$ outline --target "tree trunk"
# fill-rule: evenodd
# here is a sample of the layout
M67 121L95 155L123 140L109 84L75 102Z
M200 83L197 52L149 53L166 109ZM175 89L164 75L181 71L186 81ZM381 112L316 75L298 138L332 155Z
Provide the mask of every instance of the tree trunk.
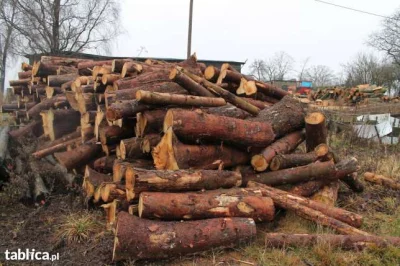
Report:
M118 212L118 200L113 200L112 202L105 204L101 205L101 207L105 210L106 216L106 226L107 230L111 230L113 229L116 222L116 216Z
M332 181L343 178L347 175L357 171L358 169L358 162L353 156L344 160L340 163L335 165L332 161L322 162L318 162L303 166L287 169L277 171L254 174L248 175L244 177L244 180L249 181L255 181L264 184L274 186L286 184L298 183L307 181L323 179Z
M174 192L206 190L211 190L221 188L229 188L239 186L241 185L241 174L233 171L209 170L178 170L174 171L158 170L147 170L138 168L134 168L129 165L128 164L125 175L125 184L129 201L138 197L141 192L149 191L162 192Z
M254 219L257 222L272 221L274 217L275 211L273 203L270 198L259 195L250 195L241 189L231 189L227 190L221 190L200 192L180 193L144 192L140 194L138 214L140 218L170 220L194 220L224 217L245 217Z
M153 83L146 85L139 86L131 89L119 90L115 91L115 100L118 101L128 100L132 100L136 99L136 92L140 90L148 91L153 92L167 93L180 94L187 94L187 91L179 85L175 83L171 82L160 82L158 83Z
M137 114L136 119L137 123L136 121L135 133L137 137L143 137L147 134L152 133L159 133L163 131L163 126L164 120L167 110L163 109L158 109L160 110L155 110L145 111Z
M256 147L264 147L273 142L275 136L270 125L258 122L253 122L232 118L213 115L208 114L200 110L193 111L189 110L173 109L169 109L166 115L164 123L164 133L168 128L172 128L175 134L180 137L188 139L189 137L196 142L199 140L224 141L247 147L249 146Z
M205 220L181 222L164 222L142 219L121 211L118 215L115 236L115 241L113 253L113 261L117 261L130 259L134 261L141 259L159 259L183 255L206 250L216 247L232 247L243 242L248 242L254 239L256 234L256 229L254 221L248 218L218 218Z
M400 247L400 238L396 237L383 237L375 236L353 235L345 235L323 234L295 234L273 233L265 233L265 246L276 248L299 247L309 247L323 243L333 248L342 248L348 250L363 250L364 248L373 247L384 248L390 246Z
M104 156L94 161L93 166L94 170L98 172L105 173L111 173L113 172L113 168L114 162L116 159L116 157L114 156Z
M270 164L270 170L275 171L295 167L302 166L313 163L327 155L329 151L329 147L325 144L320 144L311 152L303 154L279 154L275 156L272 160Z
M107 119L111 121L113 121L126 117L135 117L137 113L142 112L148 110L154 109L154 107L149 105L147 105L140 103L136 100L128 100L126 101L121 101L113 103L107 110L106 115Z
M188 95L180 95L168 93L163 93L151 92L140 90L136 92L136 99L141 103L149 104L154 105L175 105L179 106L200 107L215 107L227 105L226 104L225 100L221 98L216 98L204 97Z
M334 218L350 225L358 228L362 226L363 217L355 213L339 208L334 207L332 205L302 197L276 188L274 188L254 182L249 182L247 187L255 189L259 189L264 197L271 197L273 200L277 197L281 197L282 200L289 200L305 206L320 212L330 217Z
M161 71L151 72L147 73L134 78L128 78L122 79L115 81L113 85L115 90L131 89L136 87L150 84L170 81L168 77L170 71L166 70L159 70Z
M370 172L366 172L365 174L364 172L364 179L369 182L373 183L396 190L400 190L400 182L398 182L391 178L383 176L384 175L378 175Z
M311 152L312 151L319 145L325 143L326 145L327 141L327 134L326 119L324 114L320 112L313 112L308 114L305 118L306 138L306 146L307 152Z
M289 133L303 128L305 115L303 108L300 102L290 96L286 96L280 101L272 106L261 111L258 116L250 118L246 120L252 121L256 121L265 123L271 125L272 128L277 138L284 136Z
M232 148L219 145L187 145L178 141L171 128L169 128L160 142L153 150L152 154L156 168L161 170L164 169L170 170L187 169L191 168L196 169L217 169L221 167L229 167L237 165L245 164L249 162L249 155L245 153Z
M65 96L55 96L50 99L46 99L38 104L36 105L27 112L27 117L28 119L37 118L39 117L41 112L45 110L49 110L50 108L54 108L58 105L60 109L62 107L60 106L65 106L69 103L68 102Z
M275 156L279 154L286 154L291 152L295 150L298 146L300 144L304 141L305 135L303 131L296 131L281 138L274 142L266 148L261 151L261 153L256 155L252 157L251 163L255 170L260 172L265 171L269 167L270 163Z
M208 97L215 97L215 95L207 89L183 73L182 73L176 69L174 69L170 71L169 79L174 81L179 84L192 94L194 95Z
M54 155L58 162L69 170L82 166L94 159L101 156L101 146L96 144L94 140L87 143L85 143L75 149L59 153L55 153Z
M293 211L299 216L305 219L310 220L322 225L330 227L336 230L337 232L348 235L358 235L371 236L371 234L360 230L330 216L326 215L320 211L314 209L306 205L300 203L287 196L276 193L270 191L272 190L263 189L262 192L264 196L271 197L275 205L285 209ZM252 187L266 187L259 184L255 183L251 183Z

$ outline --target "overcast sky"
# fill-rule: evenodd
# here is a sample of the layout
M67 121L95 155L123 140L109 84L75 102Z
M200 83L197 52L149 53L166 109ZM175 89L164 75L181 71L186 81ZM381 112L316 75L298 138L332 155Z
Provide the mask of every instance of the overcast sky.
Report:
M369 34L373 31L378 29L381 23L381 18L331 6L310 0L194 0L192 52L197 53L199 59L242 61L247 61L246 67L255 58L265 59L279 51L284 51L291 55L299 64L308 57L312 58L310 64L318 64L327 65L338 73L341 64L346 62L358 52L371 49L366 44ZM116 56L137 56L141 46L145 47L148 52L142 52L142 57L186 58L189 0L121 0L121 20L124 32L117 40L112 54ZM325 0L330 2L387 16L391 15L400 5L399 0Z

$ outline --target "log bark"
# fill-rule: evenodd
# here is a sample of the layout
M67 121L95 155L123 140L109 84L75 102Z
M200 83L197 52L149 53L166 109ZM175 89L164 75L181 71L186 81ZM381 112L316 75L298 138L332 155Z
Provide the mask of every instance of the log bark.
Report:
M32 76L35 77L40 77L45 78L50 75L57 75L57 70L59 69L60 65L53 64L49 63L48 64L40 62L34 64L32 70Z
M289 191L291 193L296 195L305 197L309 197L314 194L330 182L327 180L312 180L314 181L309 181L304 183L298 184L292 187Z
M103 74L101 81L103 85L111 85L117 80L121 79L121 75L117 74L105 74L104 76Z
M10 80L9 82L9 86L12 87L17 86L21 86L28 87L26 86L31 85L32 78L27 78L23 79L15 80Z
M305 135L303 131L295 131L279 139L261 151L261 153L256 155L252 157L251 163L255 170L261 172L266 170L269 166L272 160L276 155L281 154L285 154L290 153L295 150L298 146L300 144L304 141Z
M188 95L180 95L168 93L149 92L147 91L140 90L136 92L136 99L141 103L155 105L170 105L198 107L215 107L222 106L226 105L226 101L221 98L216 98L204 97Z
M265 246L276 248L293 247L309 247L323 243L333 248L341 248L347 250L363 250L364 248L373 247L384 248L390 246L400 247L400 238L396 237L383 237L375 236L353 235L318 234L295 234L273 233L265 233Z
M95 160L93 164L93 167L95 171L103 173L112 173L113 169L114 162L116 159L116 157L114 156L105 156Z
M111 230L113 229L116 222L116 216L118 212L118 200L113 200L112 202L105 204L101 205L101 207L105 210L106 216L106 226L107 230Z
M68 140L64 142L52 145L52 146L45 148L44 148L33 153L32 156L36 158L36 159L40 159L57 152L65 151L70 145L75 146L76 143L80 143L81 142L81 138L80 136L77 138Z
M275 98L279 100L283 98L288 95L288 92L280 88L278 88L273 85L259 81L255 81L255 86L256 86L258 91L268 96Z
M133 137L134 138L125 139L121 140L120 145L121 159L125 160L126 159L134 159L149 158L148 154L144 154L141 148L141 144L143 140L141 138Z
M322 162L318 162L303 166L293 168L270 172L261 173L257 174L251 174L244 177L244 180L249 181L254 181L268 185L274 186L279 185L296 183L314 180L318 180L323 179L332 181L343 178L348 175L358 170L358 162L354 157L350 157L335 165L332 161Z
M55 110L49 109L51 110L47 111L45 116L43 116L43 119L47 119L47 125L44 120L43 124L48 126L48 133L50 140L54 141L59 138L66 134L76 131L77 128L80 124L80 113L70 109L63 109Z
M158 259L172 257L202 251L216 247L232 247L243 242L249 242L255 237L256 229L254 221L249 218L219 218L195 221L189 221L184 223L178 222L162 222L143 219L130 215L124 211L118 214L115 236L115 241L113 253L113 261L117 261L130 259L134 261L141 259Z
M78 69L75 67L63 66L59 66L57 70L57 75L62 75L73 74L78 75L79 73L78 74Z
M285 96L282 100L272 106L261 111L258 116L249 118L246 120L253 121L262 122L268 124L270 124L277 138L284 136L289 133L300 129L304 128L304 123L305 113L302 106L300 102L290 96Z
M51 75L47 77L47 85L53 87L61 87L62 84L75 80L78 76L77 74L67 74L63 75Z
M125 187L127 191L127 197L128 201L137 198L141 192L149 191L160 192L174 192L206 190L211 190L221 188L227 188L236 187L241 185L241 174L233 171L209 170L147 170L138 168L134 168L129 165L127 165L125 176Z
M87 198L89 198L93 197L96 189L98 187L103 183L106 182L111 182L112 180L112 176L101 173L96 171L88 166L86 166L83 181L82 188L84 193Z
M320 144L327 143L327 134L326 119L324 114L320 112L313 112L308 114L305 118L306 138L306 146L307 152L311 152L312 151Z
M128 100L132 100L136 99L136 92L140 90L148 91L153 92L167 93L180 94L187 94L188 92L183 88L179 85L173 82L160 82L158 83L154 83L146 85L140 86L130 89L122 90L118 90L114 92L115 94L115 100L118 101Z
M49 99L56 95L62 94L65 92L60 88L62 87L53 87L47 86L45 89L46 93L46 97Z
M252 218L255 222L272 221L274 217L275 211L274 205L271 199L267 197L262 197L262 195L253 195L242 189L228 189L226 190L221 190L200 192L176 193L150 192L141 192L139 200L138 213L140 218L170 220L194 220L224 217L243 217Z
M61 165L65 167L69 170L82 166L102 155L101 150L101 146L96 144L94 140L87 143L85 143L75 149L68 151L54 154L55 157Z
M33 120L28 124L16 130L13 130L9 132L10 137L14 139L18 139L22 137L27 136L30 134L32 134L37 137L43 135L43 124L41 120Z
M101 61L86 61L78 63L77 67L78 69L79 74L83 76L88 76L92 75L92 70L95 66L112 65L112 60L103 60Z
M350 225L357 228L361 227L364 218L360 215L346 210L345 209L337 208L329 204L313 200L303 197L275 188L274 188L254 182L249 182L247 187L255 189L260 189L262 196L274 198L279 197L283 200L290 200L313 209L322 213L330 217L334 218Z
M180 142L173 133L172 128L169 128L160 142L153 150L152 154L154 159L155 167L158 169L165 169L172 170L193 168L198 169L206 168L207 169L217 169L221 167L229 167L237 165L245 164L249 162L249 155L245 153L232 148L219 145L187 145Z
M151 153L156 146L157 146L159 142L160 144L161 138L160 134L149 134L145 136L144 135L142 142L140 143L140 147L143 153L147 153L147 154Z
M135 88L136 87L150 84L170 81L168 77L170 71L166 70L161 70L159 71L146 73L137 77L133 78L128 78L122 79L115 81L113 85L115 90L119 90Z
M10 127L8 125L1 127L0 136L0 165L3 165L4 159L5 159L8 152L8 144Z
M23 79L32 78L32 71L24 71L22 72L18 72L18 77L20 80Z
M182 68L176 70L181 71L188 76L197 83L202 84L206 87L212 92L218 95L223 98L228 102L236 106L237 107L246 111L253 115L257 115L260 111L260 109L253 105L245 101L241 98L222 88L217 85L206 80L201 77L195 75Z
M119 142L123 139L125 139L133 136L134 132L133 128L125 127L113 126L109 126L107 127L101 128L99 137L102 144L105 145L119 144Z
M183 73L182 73L176 69L172 69L169 75L169 79L179 84L193 95L208 97L215 97L215 95L211 92L195 81Z
M42 101L38 104L36 105L32 108L28 110L27 114L27 118L30 119L37 118L39 117L41 112L48 109L57 107L62 108L60 107L65 106L69 103L68 102L65 96L55 96L50 99L46 99Z
M1 113L11 113L18 110L19 108L18 104L16 103L14 104L2 104L1 109Z
M179 137L193 140L197 142L199 140L224 141L243 146L264 147L273 142L275 135L272 131L271 126L265 123L253 122L232 118L219 116L208 114L200 110L195 111L175 109L169 109L166 115L164 123L164 133L168 128L172 128L175 134Z
M136 100L128 100L126 101L122 101L116 102L112 104L109 107L106 112L106 116L108 120L113 121L126 117L135 117L137 113L149 110L154 109L154 107L149 105L147 105L140 103Z
M378 175L370 172L366 172L365 174L364 172L364 179L369 182L380 185L386 187L396 190L400 190L400 183L393 179L382 175Z
M210 114L227 117L242 119L242 120L247 118L250 117L250 114L245 111L234 106L230 104L227 104L227 105L220 107L214 107L205 109L203 110L209 114Z
M125 177L126 171L128 167L132 168L153 169L154 169L153 162L148 160L135 159L131 161L129 161L115 160L112 168L113 178L113 182L119 182Z
M163 131L163 124L164 120L167 110L163 109L158 109L160 110L155 110L145 111L137 114L136 117L136 121L135 133L137 137L143 137L148 134L151 133L159 133Z
M314 150L314 151L303 154L279 154L274 157L271 161L270 165L270 169L273 171L295 167L302 166L313 163L323 158L327 155L329 151L329 147L325 144L319 144Z
M273 200L275 205L285 209L290 210L294 212L299 216L305 219L310 220L322 225L327 226L334 229L338 232L342 234L351 235L357 235L372 236L368 233L351 226L350 225L325 214L319 211L297 202L292 199L277 193L270 192L270 191L266 189L262 191L264 195L269 197ZM251 183L251 186L256 186L263 187L262 185L255 183Z

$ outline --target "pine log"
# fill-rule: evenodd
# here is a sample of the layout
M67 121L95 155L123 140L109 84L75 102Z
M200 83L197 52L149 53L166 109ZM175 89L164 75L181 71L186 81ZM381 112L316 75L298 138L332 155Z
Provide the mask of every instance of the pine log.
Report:
M131 161L129 161L115 160L112 168L113 178L113 182L119 182L125 177L126 171L128 167L133 168L153 169L154 169L153 162L148 160L135 159Z
M59 87L63 84L67 82L69 82L74 80L79 76L76 74L67 74L63 75L51 75L47 77L47 85L53 87Z
M320 202L327 205L328 206L334 207L336 203L338 197L338 193L340 184L338 180L337 180L328 184L323 187L313 195L312 196L311 198L313 201Z
M90 61L92 60L77 58L66 57L52 56L41 56L40 61L44 63L48 63L60 65L65 66L77 67L80 62Z
M203 110L209 114L210 114L227 117L237 118L238 119L242 119L242 120L247 118L251 115L245 111L234 106L230 104L227 104L227 105L220 107L214 107L205 109Z
M392 178L386 177L382 175L375 174L370 172L366 172L365 174L364 172L364 179L369 182L373 183L386 187L396 190L400 190L400 182L399 182Z
M128 78L122 79L115 81L113 85L115 90L131 89L132 88L149 84L154 83L166 82L169 81L168 74L169 76L169 71L167 70L161 70L159 71L146 73L137 77L133 78Z
M165 117L164 126L164 133L167 129L172 128L175 134L179 137L193 140L197 142L199 140L224 141L243 146L264 147L273 142L275 136L270 125L258 122L253 122L232 118L219 116L208 114L200 110L193 111L178 109L169 109Z
M277 138L284 136L289 133L303 128L305 115L303 108L300 102L290 96L285 96L282 100L272 106L261 111L258 116L249 118L246 120L253 121L262 122L268 124L270 124Z
M314 180L316 179L318 180L323 179L332 181L343 178L348 175L358 170L358 162L354 157L350 157L343 160L339 163L335 165L332 161L322 162L318 162L303 166L293 168L270 172L261 173L257 174L250 174L242 178L247 181L255 181L264 184L273 186L286 184L290 184Z
M167 110L163 109L157 109L159 110L154 110L146 111L139 113L136 116L136 123L135 132L136 136L141 137L145 136L146 134L153 133L159 133L163 131L163 124L164 120Z
M302 166L313 163L323 158L327 155L329 151L329 147L325 144L320 144L311 152L303 154L278 154L271 160L270 167L271 170L274 171L291 168L293 167Z
M306 146L307 152L310 152L314 150L318 145L323 143L327 144L327 134L326 119L324 114L320 112L313 112L308 114L305 118L306 138Z
M62 91L61 87L54 87L46 86L46 88L45 89L47 98L49 99L56 95L62 94L65 92L63 91Z
M66 134L70 133L76 130L80 122L80 113L70 109L64 109L54 110L50 109L44 117L44 119L47 119L47 126L49 130L48 135L49 133L50 140L54 141L54 140L59 138Z
M303 183L297 184L290 189L289 192L296 195L305 197L309 197L311 196L321 189L331 181L327 180L312 180L314 181L310 181Z
M361 227L364 218L360 215L346 210L341 208L337 208L329 204L319 201L313 200L306 198L275 188L274 188L254 182L250 181L247 185L247 187L255 189L259 189L263 197L270 197L274 200L278 196L285 200L290 200L313 209L322 213L330 217L334 218L350 225L357 228Z
M131 62L125 62L122 68L120 73L122 78L129 76L130 76L133 74L138 74L142 72L143 68L141 64L133 61L129 61Z
M82 166L102 155L101 150L101 146L96 144L94 140L87 143L85 143L75 149L72 150L54 154L55 157L61 165L65 167L69 170Z
M270 84L259 81L255 81L254 83L258 91L270 97L271 97L275 98L279 100L283 98L289 94L288 92L282 89Z
M98 80L95 78L100 77L100 81L101 81L101 77L104 75L113 73L111 71L111 65L103 65L101 66L96 66L94 67L92 72L92 76L94 80Z
M80 76L76 78L71 85L71 90L75 92L77 90L82 86L95 84L92 76Z
M31 94L34 94L39 98L40 95L44 95L45 94L45 90L46 86L45 84L33 85L33 84L28 86L29 90L30 95Z
M26 78L24 79L14 80L10 80L9 82L9 86L12 87L17 86L21 86L26 87L31 84L32 78Z
M117 144L123 139L125 139L133 136L134 134L134 130L133 128L125 127L113 126L109 126L107 127L101 128L99 138L100 138L100 142L104 145L108 145Z
M79 137L74 139L68 140L62 143L56 144L52 146L39 150L33 153L32 156L37 159L40 159L52 154L56 153L54 152L59 152L64 151L68 148L67 147L71 145L76 146L75 144L81 142L81 138L79 135Z
M101 81L103 85L111 85L117 80L121 79L121 75L119 74L114 74L110 73L112 74L106 74L102 76Z
M78 74L78 69L75 67L63 66L59 66L57 70L57 75L66 75L71 74L78 75L79 73Z
M29 94L30 92L28 86L24 85L22 86L13 86L12 89L12 94L17 95Z
M68 104L67 100L65 96L59 95L60 96L55 96L50 99L46 99L38 104L36 105L27 112L27 118L30 119L34 119L39 117L41 112L48 109L57 107L62 108L60 107L65 106Z
M8 144L9 138L10 126L8 125L1 127L0 134L0 165L3 165L4 159L5 159L8 152Z
M96 171L88 166L86 166L84 174L83 182L82 187L84 193L87 198L90 198L94 196L95 189L105 182L111 182L112 180L112 176L101 173Z
M112 62L112 69L111 67L112 72L119 73L121 73L123 66L126 62L131 62L134 60L126 58L128 59L114 59Z
M95 91L94 84L91 84L87 85L83 85L79 87L75 88L75 92L78 94L85 93L95 93Z
M95 98L95 94L91 93L76 93L75 96L78 105L78 109L81 115L89 111L93 111L97 109L97 106Z
M18 139L22 137L27 136L30 134L32 134L37 137L41 136L43 133L43 124L41 120L33 120L28 124L24 126L19 128L20 129L13 130L9 132L10 137L14 139Z
M179 193L147 192L141 192L139 200L138 213L140 218L170 220L194 220L224 217L244 217L251 218L257 222L272 221L275 213L274 205L271 199L267 197L262 197L262 195L253 195L242 189L228 189L221 190L198 192Z
M143 152L141 148L141 144L143 140L141 138L133 137L134 138L125 139L121 140L120 145L121 159L125 160L126 159L135 159L148 158L149 156Z
M389 246L393 246L400 247L400 237L385 237L375 236L353 235L345 235L323 234L295 234L273 233L265 233L265 246L276 248L297 247L309 247L322 243L334 248L341 248L347 250L362 250L365 248L372 247L385 248Z
M346 223L327 215L320 211L303 204L296 201L284 194L276 193L276 189L267 189L268 186L264 186L255 182L250 183L251 187L263 188L262 191L263 195L270 197L273 201L275 205L285 209L293 211L299 216L305 219L310 220L322 225L330 227L334 229L338 232L342 234L351 235L359 235L370 236L371 234L363 231L351 226ZM332 211L330 207L324 209L324 211Z
M142 112L148 110L154 109L154 107L140 103L136 100L128 100L126 101L121 101L113 103L107 110L106 115L107 119L111 121L113 121L126 117L135 117L137 113Z
M220 69L219 69L214 66L210 65L205 69L204 76L206 79L212 82L216 82L220 74Z
M182 73L176 69L172 69L169 75L169 79L179 84L192 94L194 95L208 97L215 97L215 95L211 92L195 81L183 73Z
M40 77L45 78L50 75L57 75L57 71L60 66L55 64L48 63L48 64L40 62L37 62L37 63L33 65L32 72L32 76L35 77Z
M118 212L118 200L113 200L112 202L105 204L101 205L101 207L105 210L106 216L106 226L107 230L111 230L113 229L116 222L116 216Z
M202 84L208 89L212 92L218 95L223 98L228 102L236 106L237 107L246 111L253 115L257 115L260 111L260 109L253 105L245 101L241 98L222 88L217 85L206 80L182 68L177 68L176 70L182 72L188 76L197 83Z
M112 60L104 60L102 61L86 61L78 63L77 67L78 69L79 74L83 76L88 76L92 75L92 71L95 66L112 65Z
M172 170L193 168L198 169L206 168L209 169L217 169L222 166L227 167L249 163L249 155L245 153L232 148L219 145L187 145L180 142L176 137L171 128L169 128L164 135L160 143L154 148L152 153L156 169L165 169Z
M156 146L160 143L161 139L161 138L160 134L148 134L144 136L143 139L140 144L141 151L144 153L151 153Z
M121 211L118 215L115 236L115 241L113 253L113 261L127 260L152 259L158 259L184 255L190 253L202 251L216 247L232 247L240 243L252 241L256 234L256 229L254 220L247 218L218 218L205 220L181 222L164 222L142 219Z
M21 65L21 70L24 71L31 71L32 69L32 65L27 64L29 63L23 62Z
M295 150L298 146L300 144L304 141L305 135L303 131L295 131L279 139L261 151L261 153L256 155L251 158L251 163L255 170L260 172L264 171L269 167L270 163L275 156L279 154L286 154L291 152Z
M1 113L11 113L18 110L19 108L18 104L16 103L14 104L2 104L1 107Z
M265 109L272 106L273 104L271 103L258 100L250 98L244 98L242 99L249 103L257 107L261 110Z
M127 165L125 176L125 187L127 191L127 197L128 201L137 198L141 192L149 191L160 192L174 192L206 190L211 190L221 188L227 188L236 187L241 185L241 174L233 171L209 170L147 170L138 168L134 168L129 165Z
M114 156L105 156L95 160L93 163L93 167L95 171L103 173L112 173L113 169L114 162L116 159L116 157Z
M80 132L81 134L81 141L84 142L88 141L93 138L95 137L94 132L94 127L89 124L85 126L81 126Z
M226 101L221 98L216 98L204 97L188 95L180 95L168 93L149 92L147 91L140 90L136 92L136 99L141 103L149 104L154 105L173 105L182 106L205 107L215 107L222 106L226 105Z
M25 71L21 72L18 72L18 77L20 80L30 78L31 80L32 76L32 71Z

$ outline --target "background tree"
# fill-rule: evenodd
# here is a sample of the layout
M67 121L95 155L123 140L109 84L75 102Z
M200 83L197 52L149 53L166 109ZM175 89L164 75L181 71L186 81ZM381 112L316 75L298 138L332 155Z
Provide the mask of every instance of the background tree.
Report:
M0 56L1 60L0 69L0 89L1 93L4 93L5 83L6 68L8 64L10 58L15 55L15 50L18 36L16 31L13 28L11 24L17 22L18 18L15 1L9 0L1 0L0 3Z
M303 61L302 62L302 63L298 72L298 79L299 81L303 81L305 79L306 69L307 71L307 66L310 60L310 57L308 57Z
M400 9L398 9L391 18L388 18L383 21L381 30L374 33L370 36L369 45L370 45L378 50L386 53L393 61L395 63L400 66Z
M250 67L250 74L251 74L264 81L284 80L287 75L293 70L294 60L290 55L285 52L281 51L276 53L270 58L266 60L258 59L254 60Z
M266 81L266 65L264 60L260 59L255 59L251 65L249 66L250 70L250 74L254 76L255 78L259 80Z
M18 32L22 38L19 48L19 54L34 53L45 53L49 52L55 54L62 52L80 52L91 49L100 50L107 50L109 42L120 32L119 21L119 2L116 0L54 0L11 0L15 2L16 8L20 19L16 22L6 18L6 22L10 24L16 32Z
M312 81L313 87L332 86L335 79L335 76L332 70L328 67L324 65L314 65L305 70L304 78L307 80Z

